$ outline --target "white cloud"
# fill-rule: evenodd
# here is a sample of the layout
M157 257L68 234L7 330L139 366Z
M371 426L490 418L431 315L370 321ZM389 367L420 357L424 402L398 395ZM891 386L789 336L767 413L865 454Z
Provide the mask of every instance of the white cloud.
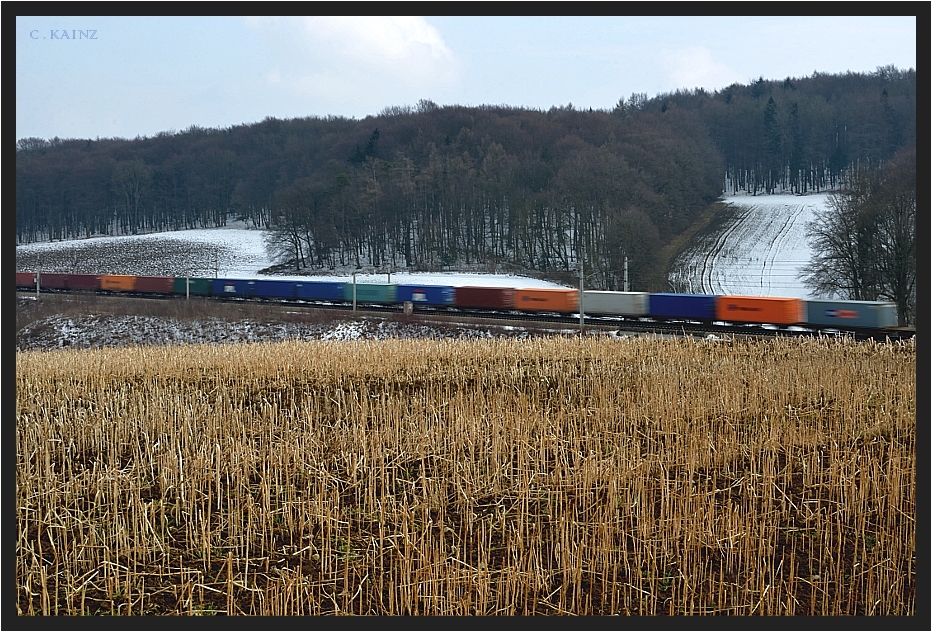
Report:
M459 62L435 28L419 17L277 17L273 18L246 18L245 24L264 40L273 57L274 65L267 73L271 84L279 82L308 97L326 100L336 104L355 99L378 99L380 106L388 105L386 98L412 101L455 86L459 79Z
M747 78L743 77L726 64L714 60L710 51L702 47L692 47L678 50L662 50L660 54L661 64L667 74L669 83L676 88L691 89L701 87L711 90L719 89L736 82L746 82Z

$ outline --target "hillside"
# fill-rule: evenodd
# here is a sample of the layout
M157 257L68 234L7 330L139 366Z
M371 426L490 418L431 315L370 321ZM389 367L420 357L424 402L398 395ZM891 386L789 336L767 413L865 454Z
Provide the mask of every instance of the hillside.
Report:
M108 297L81 298L43 295L38 300L23 298L17 306L17 348L22 350L150 344L183 344L304 339L345 339L519 337L569 333L561 328L535 328L378 316L355 317L345 313L264 306L233 306L205 301L146 301ZM723 223L706 228L677 259L669 283L679 292L809 297L796 270L809 257L804 232L805 221L825 203L826 195L802 196L729 196L723 199L730 211L722 214ZM349 265L329 276L270 275L271 262L263 244L265 231L232 226L218 229L200 229L136 236L106 237L24 245L17 248L17 269L57 272L211 276L234 278L320 279L349 281L355 268ZM522 276L455 272L427 274L394 273L392 279L401 283L522 287L560 287L554 282ZM357 277L360 282L381 282L387 278L370 267ZM795 221L772 222L773 217L795 218Z
M660 252L691 226L723 191L812 193L837 187L854 168L883 162L900 147L915 142L916 72L885 68L869 74L824 75L735 85L712 94L699 91L621 99L614 111L577 111L570 106L541 111L495 106L440 106L424 100L415 108L388 108L378 116L355 120L337 117L276 120L224 129L189 128L180 133L132 140L20 139L17 154L17 242L222 226L234 219L272 230L277 262L291 270L329 270L366 261L375 266L424 271L451 266L507 267L552 274L573 274L582 258L586 269L599 274L592 282L601 289L618 289L624 260L628 258L630 281L650 291L664 290L666 271Z

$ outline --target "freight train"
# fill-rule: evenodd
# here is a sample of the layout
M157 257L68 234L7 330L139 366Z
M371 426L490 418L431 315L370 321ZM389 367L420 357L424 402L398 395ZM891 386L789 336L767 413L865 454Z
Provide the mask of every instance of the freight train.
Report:
M407 304L420 309L461 312L579 315L603 319L623 319L652 322L677 322L707 324L751 325L774 328L878 334L894 333L899 337L915 331L899 327L895 303L871 301L805 300L796 298L601 291L583 291L581 306L579 290L555 288L523 288L311 281L153 276L74 274L17 272L18 290L76 291L130 294L140 296L185 296L282 301L298 301L307 303L393 307Z

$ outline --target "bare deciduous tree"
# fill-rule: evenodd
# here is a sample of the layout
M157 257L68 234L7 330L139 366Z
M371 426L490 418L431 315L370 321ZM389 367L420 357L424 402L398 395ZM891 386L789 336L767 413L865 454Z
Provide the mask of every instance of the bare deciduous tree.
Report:
M816 294L852 300L888 300L897 304L901 325L915 323L916 227L916 151L913 147L901 151L881 168L855 177L848 190L831 196L828 210L809 225L809 234L814 254L805 271L805 282Z

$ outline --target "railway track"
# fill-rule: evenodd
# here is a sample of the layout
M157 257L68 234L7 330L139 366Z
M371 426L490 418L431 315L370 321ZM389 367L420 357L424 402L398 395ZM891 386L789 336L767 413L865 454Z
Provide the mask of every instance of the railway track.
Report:
M713 323L689 321L668 321L639 318L585 316L583 330L596 330L621 334L708 337L800 337L827 336L850 337L860 341L873 340L881 342L889 340L904 340L915 336L915 329L873 331L869 330L845 331L830 329L816 329L797 327L779 327L767 325ZM435 318L448 324L458 322L473 324L480 323L504 325L518 324L549 325L566 330L580 329L579 315L471 309L418 306L411 316L418 319ZM211 296L194 299L241 304L263 304L300 309L314 309L333 310L354 313L351 305L336 302ZM355 313L362 315L395 315L403 313L402 305L379 305L367 304L356 308ZM174 301L187 299L171 294L160 295L119 292L95 291L95 295L128 298L156 299ZM42 290L53 294L68 294L66 292Z
M601 317L586 316L582 328L640 334L710 336L778 337L848 336L860 341L873 340L879 341L908 339L916 335L914 330L891 331L869 330L845 331L825 328L820 329L747 324L705 323L689 321L660 321L647 318ZM579 316L547 313L533 314L516 311L472 310L449 308L420 307L411 315L421 317L426 316L441 317L445 320L476 320L489 322L549 324L568 329L579 327ZM344 304L325 304L301 301L262 300L267 303L299 307L332 309L352 311L351 307ZM366 304L365 308L357 308L356 313L376 315L403 313L403 307L396 305L375 306ZM230 299L220 298L216 300L243 301L248 299Z

